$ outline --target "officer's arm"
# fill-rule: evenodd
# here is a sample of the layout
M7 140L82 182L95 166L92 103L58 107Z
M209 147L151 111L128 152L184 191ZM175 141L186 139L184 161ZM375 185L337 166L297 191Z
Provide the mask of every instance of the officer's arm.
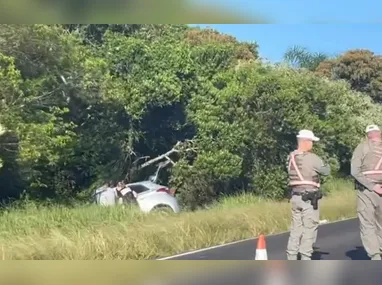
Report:
M364 154L363 149L363 145L359 145L355 150L352 157L351 162L351 175L361 184L369 190L372 190L375 185L372 181L371 181L364 175L363 174L361 170L362 162Z
M330 175L331 170L330 165L326 163L319 157L315 155L314 154L313 163L313 167L315 171L321 175L326 176Z

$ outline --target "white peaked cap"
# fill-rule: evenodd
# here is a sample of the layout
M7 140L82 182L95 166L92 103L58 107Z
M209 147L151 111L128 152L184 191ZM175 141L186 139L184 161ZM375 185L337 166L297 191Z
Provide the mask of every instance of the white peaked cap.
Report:
M368 133L372 131L380 131L380 128L376 125L368 125L366 128L365 132Z
M297 138L307 139L313 141L317 142L317 141L321 140L319 138L315 136L313 132L309 130L300 130L297 136Z

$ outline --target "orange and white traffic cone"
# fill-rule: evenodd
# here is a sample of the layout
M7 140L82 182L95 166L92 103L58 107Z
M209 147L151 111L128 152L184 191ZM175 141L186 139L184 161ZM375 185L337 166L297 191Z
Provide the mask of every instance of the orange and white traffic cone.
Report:
M255 260L268 260L265 237L263 234L261 234L258 239L256 251Z

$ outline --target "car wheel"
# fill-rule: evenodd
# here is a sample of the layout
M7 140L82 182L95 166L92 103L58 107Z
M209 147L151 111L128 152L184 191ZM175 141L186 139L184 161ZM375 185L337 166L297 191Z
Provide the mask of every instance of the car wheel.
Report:
M158 205L160 206L155 206L152 211L153 212L169 214L173 214L174 212L172 208L166 205Z

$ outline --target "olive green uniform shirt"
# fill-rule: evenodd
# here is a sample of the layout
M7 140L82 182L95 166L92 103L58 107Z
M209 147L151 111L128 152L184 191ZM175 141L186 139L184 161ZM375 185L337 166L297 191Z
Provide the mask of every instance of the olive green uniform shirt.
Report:
M330 175L331 169L329 165L325 163L320 157L315 154L311 152L305 152L295 156L296 163L299 168L300 172L304 179L312 181L314 177L317 177L317 175L321 175L326 176ZM302 185L300 186L293 186L293 190L309 190L317 188L310 185ZM288 173L290 178L294 177L298 180L296 171L292 168ZM289 162L290 156L289 154L287 161L287 170L289 166Z
M370 141L366 139L366 140L359 144L354 151L351 161L351 175L362 185L369 190L373 192L373 187L377 184L372 180L365 176L362 172L367 170L371 170L376 164L379 159L376 155L371 152L382 152L382 146L380 142L376 142Z

